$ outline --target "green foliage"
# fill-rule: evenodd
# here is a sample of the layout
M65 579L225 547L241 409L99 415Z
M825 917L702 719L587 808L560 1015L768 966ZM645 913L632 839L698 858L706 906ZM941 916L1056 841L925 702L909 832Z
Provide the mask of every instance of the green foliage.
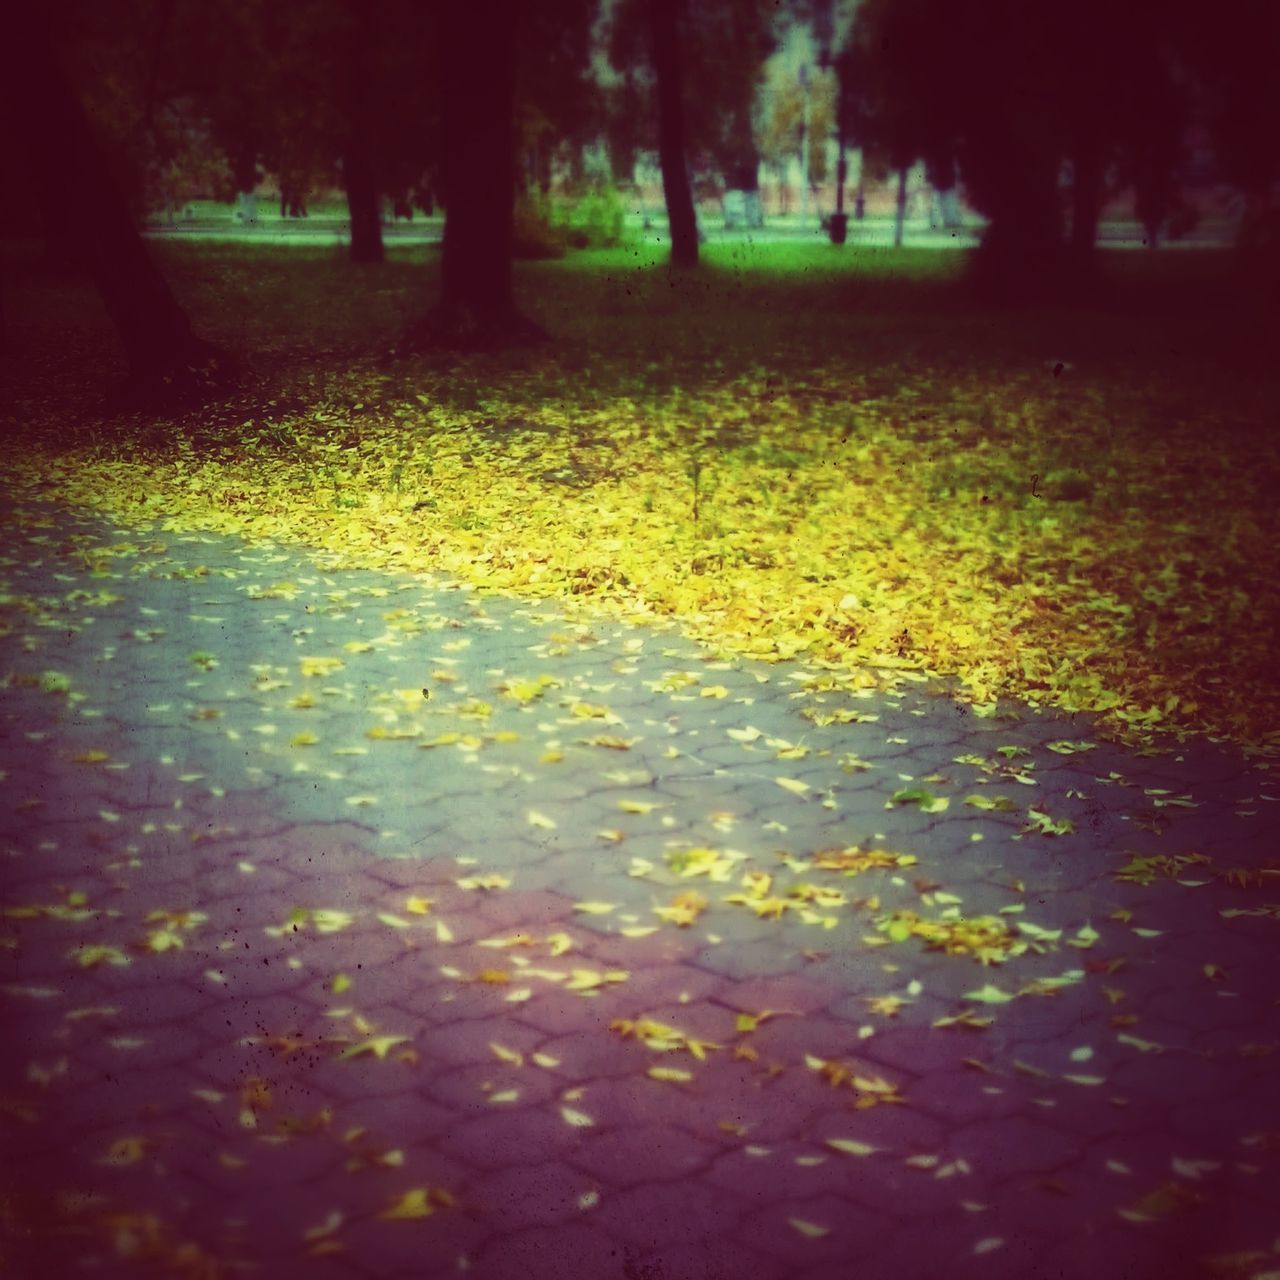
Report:
M612 184L600 184L590 188L581 195L562 202L555 206L553 214L554 222L563 232L570 246L579 249L609 249L623 247L627 241L625 226L625 210L620 194Z
M528 261L563 258L566 249L616 249L626 246L628 239L625 226L625 208L618 192L612 185L600 184L589 188L577 195L563 198L553 198L537 194L524 196L517 203L515 214L514 255Z

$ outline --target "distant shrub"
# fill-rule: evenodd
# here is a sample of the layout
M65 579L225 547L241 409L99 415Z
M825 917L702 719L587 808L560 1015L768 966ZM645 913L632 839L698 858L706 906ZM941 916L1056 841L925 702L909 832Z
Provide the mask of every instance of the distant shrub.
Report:
M564 234L569 245L580 249L617 248L625 244L625 210L621 197L614 186L600 183L575 196L562 201L555 207L553 219L555 224Z

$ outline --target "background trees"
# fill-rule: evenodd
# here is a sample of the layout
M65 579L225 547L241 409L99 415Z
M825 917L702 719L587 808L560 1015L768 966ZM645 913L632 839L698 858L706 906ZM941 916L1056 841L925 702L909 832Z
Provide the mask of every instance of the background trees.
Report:
M970 200L989 220L978 265L991 284L1034 287L1073 278L1089 266L1108 175L1126 179L1135 189L1139 213L1153 234L1171 210L1182 146L1194 98L1191 73L1193 29L1179 20L1177 7L1141 0L1116 8L1098 0L1082 0L1061 11L1010 0L978 0L962 9L943 0L867 0L857 15L852 48L865 76L867 138L887 151L894 168L921 158L944 180L956 168ZM1234 48L1239 29L1227 39Z
M46 236L75 235L75 260L87 267L123 344L130 372L129 398L135 400L174 399L201 389L222 372L223 357L193 334L188 318L149 255L135 227L128 204L105 153L91 131L84 110L55 55L46 20L38 8L28 5L11 16L0 75L0 111L16 136L30 180L37 186L46 215ZM87 200L95 216L71 226L69 212Z
M1136 0L1117 9L1102 0L1078 0L1062 12L1015 0L721 0L558 0L492 9L485 25L464 28L446 0L297 0L286 7L267 0L68 0L48 12L51 41L86 112L103 170L135 219L158 208L171 216L193 195L241 196L241 216L254 217L253 194L264 174L277 184L283 213L303 214L311 193L339 188L348 200L353 260L379 262L384 218L443 200L451 216L444 256L450 316L511 316L509 199L522 191L541 209L554 182L588 183L603 139L615 178L629 180L640 153L659 156L676 262L697 262L696 195L743 193L725 212L756 223L762 160L786 190L796 169L818 181L829 174L834 136L861 149L863 174L897 173L900 236L908 167L923 161L935 189L957 189L989 221L976 265L985 281L1006 290L1087 280L1101 211L1118 186L1127 189L1152 245L1179 223L1183 164L1196 129L1210 141L1218 174L1241 191L1246 236L1258 244L1275 240L1272 194L1280 175L1280 122L1268 78L1280 51L1280 16L1261 0L1225 0L1212 23L1186 5ZM98 190L97 179L72 175L35 182L52 257L69 260L78 241L78 188Z

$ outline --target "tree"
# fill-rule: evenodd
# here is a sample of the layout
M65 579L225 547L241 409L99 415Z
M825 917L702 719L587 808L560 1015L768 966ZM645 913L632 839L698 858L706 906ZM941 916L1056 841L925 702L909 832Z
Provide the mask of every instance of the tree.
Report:
M342 171L351 227L350 255L352 262L375 263L384 261L379 196L373 161L373 141L376 129L372 96L375 55L375 9L356 0L348 0L349 33L343 58L343 88L345 135L342 153Z
M597 0L541 0L537 3L520 6L517 31L521 57L517 59L515 106L525 190L546 193L550 189L553 158L566 159L575 178L581 177L583 148L600 135L604 100L591 68L593 27L598 9Z
M698 86L696 95L682 94L685 163L696 172L715 172L729 189L747 192L749 200L758 189L757 101L766 59L776 46L776 5L767 0L681 0L675 5L678 59L685 82ZM629 175L638 149L659 149L659 113L653 21L662 17L647 0L619 0L611 9L607 43L608 59L620 80L605 93L607 135L615 172Z
M972 202L990 221L976 262L982 279L1002 290L1073 286L1087 277L1107 171L1124 153L1142 157L1144 208L1157 209L1170 188L1177 160L1180 95L1171 45L1176 27L1156 0L1135 0L1117 9L1099 0L1076 0L1067 13L1017 0L978 0L960 7L943 0L867 0L856 21L854 35L870 74L870 133L892 153L894 167L921 157L936 174L956 165ZM1071 239L1065 240L1062 177L1070 173Z
M1237 237L1249 273L1253 280L1274 285L1280 278L1280 214L1275 205L1275 187L1280 178L1280 106L1273 86L1275 66L1280 59L1280 8L1263 0L1226 0L1215 8L1212 22L1187 23L1186 60L1200 88L1200 116L1209 131L1219 175L1237 187L1243 198L1243 213Z
M672 266L691 269L698 264L698 232L686 157L683 66L679 23L678 0L649 0L650 30L658 103L658 132L659 156L670 231Z
M81 252L124 347L130 371L128 398L139 401L178 398L203 393L230 370L226 357L194 335L188 319L137 233L128 204L113 178L83 109L55 56L47 22L39 6L24 6L12 12L0 77L3 81L3 111L6 122L16 128L30 174L41 190L45 210L87 206L92 212L74 228Z
M488 5L448 3L441 5L438 48L442 101L442 181L446 215L441 264L441 292L438 304L406 337L406 345L443 345L466 348L499 346L538 340L546 335L516 309L513 290L513 216L515 172L513 107L516 76L516 0L498 0Z

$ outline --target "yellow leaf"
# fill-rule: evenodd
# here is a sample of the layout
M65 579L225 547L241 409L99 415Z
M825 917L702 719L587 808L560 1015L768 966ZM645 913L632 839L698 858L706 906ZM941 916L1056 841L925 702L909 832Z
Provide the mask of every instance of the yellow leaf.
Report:
M694 1078L691 1072L676 1068L653 1066L648 1069L646 1074L651 1078L659 1081L681 1083L690 1081Z
M384 912L377 913L378 920L389 927L397 929L405 929L410 927L410 922L404 920L390 913Z
M300 747L314 745L320 741L316 734L309 731L303 731L291 736L290 743L290 747Z
M300 660L301 673L305 677L316 677L328 675L343 668L344 664L341 659L334 657L305 657Z
M118 948L106 945L82 945L67 952L68 959L72 959L81 967L91 968L98 965L125 966L131 963L129 957Z
M870 1156L876 1152L877 1148L867 1143L852 1139L834 1138L826 1140L826 1145L845 1154L858 1157Z
M566 1123L573 1127L589 1127L594 1125L595 1121L589 1115L568 1106L561 1106L561 1114Z
M72 758L73 762L88 764L96 764L108 761L112 758L109 753L98 750L91 750L76 754Z
M796 794L806 794L810 789L809 785L799 780L787 777L777 777L773 780L780 786Z
M530 825L545 829L556 829L558 824L552 819L538 811L530 809L527 814L527 820Z
M1147 1040L1125 1033L1121 1033L1116 1036L1116 1042L1130 1046L1144 1053L1163 1053L1165 1047L1157 1042Z
M349 990L352 985L352 979L347 973L338 973L331 980L329 986L332 993L339 996Z
M727 697L729 690L723 685L704 686L700 691L701 698L721 699Z
M1013 994L1004 991L992 984L985 984L982 988L964 994L962 998L989 1004L1001 1004L1009 1002L1016 998Z
M617 904L594 901L586 901L573 904L573 909L581 914L596 915L608 914L616 909Z
M135 1164L156 1146L153 1140L140 1137L127 1137L115 1141L97 1162L101 1164L123 1166Z
M520 1068L524 1063L524 1059L521 1053L491 1041L489 1047L496 1057L503 1061Z
M377 1214L378 1218L384 1220L407 1220L424 1218L432 1215L439 1208L451 1207L455 1202L451 1194L441 1188L427 1187L420 1187L407 1190Z
M310 917L318 932L329 933L340 931L350 926L353 922L354 916L350 913L336 909L316 909L310 913Z
M411 896L406 900L405 909L409 913L417 915L425 915L429 913L434 901L424 896Z
M501 873L490 873L485 875L463 878L456 881L457 886L465 890L496 890L510 887L511 881L509 877Z
M681 927L687 927L696 921L705 910L708 904L707 898L695 891L690 890L677 895L671 905L653 908L654 912L667 921Z
M863 997L869 1007L871 1012L890 1017L896 1016L899 1010L911 1002L900 997L890 995L874 997Z
M788 1221L790 1226L799 1233L810 1238L819 1238L829 1234L829 1228L805 1220L789 1217Z
M627 813L645 815L663 806L655 802L642 801L629 799L618 801L618 806L622 811Z
M339 1060L351 1059L366 1054L372 1054L381 1060L385 1060L390 1049L400 1044L407 1043L410 1037L401 1035L384 1035L370 1038L357 1044L350 1046L341 1052Z

